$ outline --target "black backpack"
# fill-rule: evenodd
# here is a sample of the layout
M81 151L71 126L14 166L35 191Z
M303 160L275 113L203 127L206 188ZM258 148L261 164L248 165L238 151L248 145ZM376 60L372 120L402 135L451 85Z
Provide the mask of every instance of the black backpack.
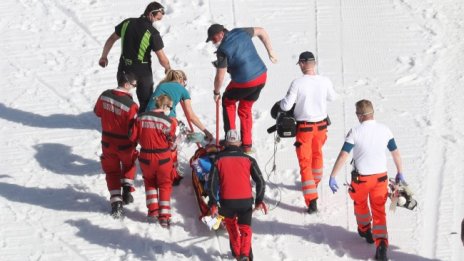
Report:
M278 136L282 138L288 138L296 136L297 127L297 123L293 115L293 110L294 112L295 104L290 111L284 111L280 109L280 100L272 107L271 111L271 115L276 121L275 125L267 129L267 132L270 133L277 131Z

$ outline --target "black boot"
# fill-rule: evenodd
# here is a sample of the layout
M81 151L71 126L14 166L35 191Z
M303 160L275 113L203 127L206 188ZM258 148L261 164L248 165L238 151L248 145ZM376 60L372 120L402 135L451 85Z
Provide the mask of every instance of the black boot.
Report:
M122 196L124 204L127 204L125 205L132 203L134 200L133 196L131 194L131 187L129 186L123 186L123 192Z
M377 260L386 261L388 260L387 255L387 245L385 241L383 240L382 240L376 250L375 259Z
M374 243L374 240L372 236L371 229L369 228L365 231L361 231L358 227L358 233L361 237L365 238L367 243L371 244Z
M313 214L317 212L317 199L312 199L314 200L311 200L307 210L308 215L309 214Z
M178 177L174 178L172 185L175 186L179 186L181 181L183 178L182 176L176 176Z
M123 205L122 201L118 201L111 203L112 210L111 211L111 216L115 219L120 219L122 218L124 213L123 210Z

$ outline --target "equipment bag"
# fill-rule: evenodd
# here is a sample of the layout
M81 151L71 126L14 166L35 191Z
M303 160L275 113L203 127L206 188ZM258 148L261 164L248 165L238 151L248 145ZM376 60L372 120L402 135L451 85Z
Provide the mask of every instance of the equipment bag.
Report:
M276 123L276 129L278 136L282 138L286 138L295 137L296 135L297 127L297 123L293 115L289 115L289 113L283 112L277 116Z
M285 138L296 137L297 123L293 115L294 110L295 106L294 104L290 111L284 111L280 109L280 101L275 103L271 110L271 114L272 118L276 119L276 124L267 129L267 132L270 133L277 131L278 137Z

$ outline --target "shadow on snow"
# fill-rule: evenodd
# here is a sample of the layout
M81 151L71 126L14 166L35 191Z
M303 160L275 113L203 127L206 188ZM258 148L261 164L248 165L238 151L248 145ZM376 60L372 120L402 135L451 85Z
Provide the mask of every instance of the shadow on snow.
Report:
M10 121L20 123L27 126L37 127L44 128L61 128L84 129L96 130L100 131L100 126L99 119L94 115L93 111L85 112L77 115L65 114L53 114L48 116L44 116L30 112L24 111L17 109L8 107L1 103L0 104L0 118Z
M38 162L40 166L53 172L58 174L77 175L94 175L103 173L101 169L100 162L93 160L84 158L71 152L71 147L62 144L54 143L45 143L39 144L33 146L36 151L35 157Z
M92 224L87 220L82 219L78 220L69 220L65 222L79 229L76 235L81 237L90 243L99 245L110 248L123 250L126 253L131 253L135 256L143 260L156 260L156 257L160 255L164 255L168 252L170 252L176 257L182 256L188 258L196 257L200 260L215 260L213 253L207 253L204 249L194 245L182 246L174 242L170 242L167 240L160 240L142 236L135 234L131 234L127 228L115 229L111 229L103 228Z

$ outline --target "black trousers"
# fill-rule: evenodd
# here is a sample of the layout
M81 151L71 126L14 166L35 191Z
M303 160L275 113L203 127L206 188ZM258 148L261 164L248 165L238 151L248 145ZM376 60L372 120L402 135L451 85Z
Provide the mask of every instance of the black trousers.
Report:
M118 67L117 78L118 80L123 78L123 72L127 73L129 72L134 73L137 78L137 85L136 92L139 103L139 113L145 112L147 106L154 89L153 75L152 70L150 64L143 64L125 65L121 60Z

